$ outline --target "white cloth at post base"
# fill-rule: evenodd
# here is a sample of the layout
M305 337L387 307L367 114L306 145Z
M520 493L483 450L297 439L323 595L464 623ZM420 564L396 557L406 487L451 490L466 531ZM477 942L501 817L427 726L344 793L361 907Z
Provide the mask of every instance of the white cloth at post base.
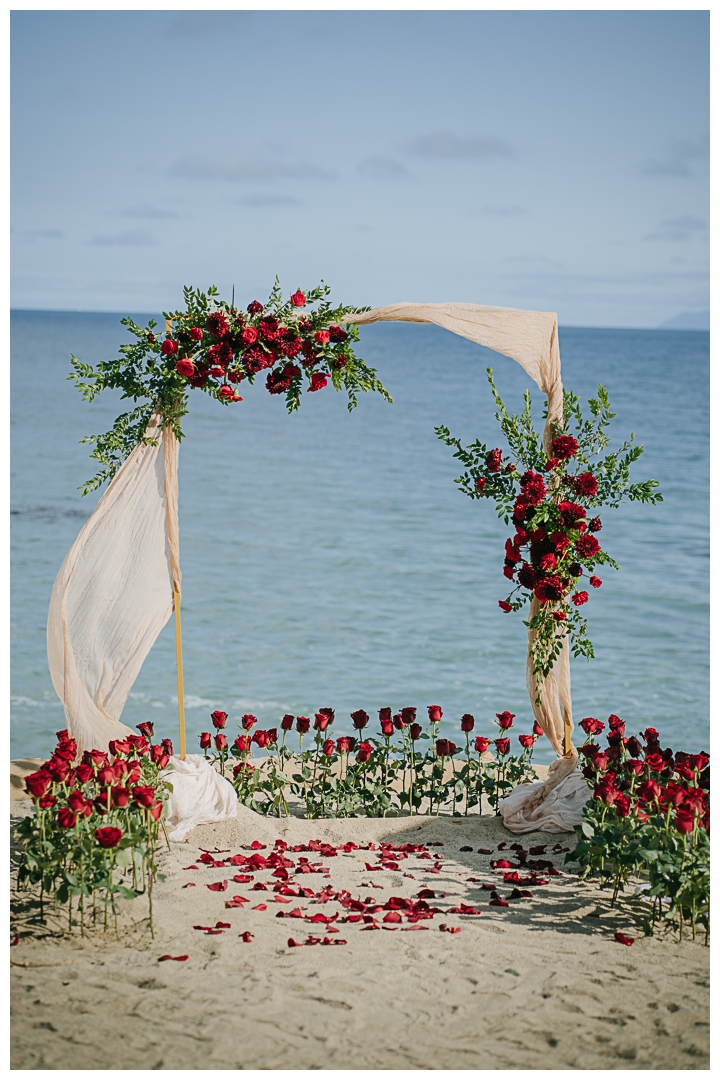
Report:
M174 769L161 773L161 777L169 782L173 788L166 807L165 827L170 841L181 841L196 826L215 823L235 818L239 801L235 790L230 782L219 774L202 755L187 755L184 761L175 755L169 759Z
M499 810L506 827L515 834L543 831L552 833L561 832L572 832L582 821L583 809L590 797L587 780L577 768L561 779L540 801L539 797L547 781L538 780L530 784L518 785L511 794L499 802Z

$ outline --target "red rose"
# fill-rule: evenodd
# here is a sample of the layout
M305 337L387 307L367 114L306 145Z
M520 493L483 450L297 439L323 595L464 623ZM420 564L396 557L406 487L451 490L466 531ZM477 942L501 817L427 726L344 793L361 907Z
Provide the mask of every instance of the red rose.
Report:
M254 734L253 738L255 742L260 749L264 749L267 745L269 740L267 731L257 730Z
M307 392L315 392L325 387L328 381L328 374L313 372L311 376L311 384Z
M330 340L330 335L329 331L325 330L319 330L314 334L314 339L318 344L323 345L327 344Z
M285 714L281 722L281 728L285 731L292 730L293 724L295 719L293 715L289 714Z
M241 726L245 731L249 731L257 722L257 718L251 714L244 714L241 719Z
M242 397L235 394L231 387L227 385L223 385L218 390L217 396L221 400L228 401L243 401Z
M133 747L127 739L122 740L110 740L108 744L110 752L115 756L128 754Z
M92 807L81 791L72 791L67 797L67 803L71 810L77 814L82 812L87 817L91 813Z
M422 729L420 724L416 723L411 723L409 730L410 737L412 741L416 741L420 737Z
M25 785L26 791L34 797L39 798L43 796L52 782L50 774L43 769L40 770L25 777Z
M566 620L566 614L561 611L553 612L553 619L557 622L562 622Z
M599 543L595 537L590 535L585 535L580 537L576 543L576 549L580 557L585 558L589 558L598 554L601 549Z
M692 832L694 824L694 814L691 812L683 810L678 810L674 822L675 828L682 834L687 834Z
M446 739L439 739L436 743L436 752L438 756L451 756L452 754L457 748L455 744Z
M327 739L323 744L322 751L325 756L330 757L334 752L334 741L331 739Z
M102 767L107 764L107 756L104 752L96 750L89 751L84 751L83 760L87 763L92 765L96 768Z
M115 779L115 775L112 767L108 766L97 770L96 777L97 782L104 786L109 786Z
M313 728L324 733L329 723L329 717L323 713L316 713Z
M639 797L646 801L656 801L659 795L660 789L659 784L654 779L648 779L639 787L638 792Z
M115 786L111 788L112 805L121 808L126 806L130 799L131 793L129 789L125 787Z
M218 730L224 729L227 718L227 713L220 711L214 711L211 715L211 720L214 727Z
M148 332L147 337L148 342L152 343L151 344L156 342L156 337L152 332Z
M148 807L155 801L155 789L149 786L144 785L140 785L132 788L133 799L138 805Z
M541 557L540 564L541 568L545 571L554 571L557 566L557 559L555 555L551 553L548 553Z
M545 734L543 730L537 721L534 721L533 726L533 733L536 737L540 737Z
M487 750L490 744L490 740L484 737L478 736L475 741L475 750L480 754L484 754Z
M654 771L662 771L665 767L665 762L661 754L656 752L651 754L646 755L646 762L650 769Z
M82 763L75 767L75 775L77 780L81 783L87 783L94 778L94 771L91 766L83 763Z
M214 742L216 747L218 751L222 751L226 749L228 744L227 741L227 737L222 733L218 733L214 738Z
M558 461L555 457L554 459L548 459L544 467L545 472L550 472L558 466Z
M252 741L252 736L240 735L235 738L234 747L241 753L245 753L250 750Z
M493 741L500 756L505 756L509 751L510 746L510 742L508 738L499 738Z
M503 569L504 576L510 580L514 580L514 568L506 566Z
M579 725L588 735L598 734L603 731L605 726L604 723L594 718L584 718Z
M606 755L608 754L600 753L595 755L593 762L596 770L600 772L604 772L608 769L610 758Z
M179 359L176 364L177 370L180 374L187 378L193 378L195 375L195 366L192 361L185 359Z
M398 713L393 716L392 720L394 727L398 730L404 730L406 726L401 713Z
M554 457L561 461L566 461L575 455L578 449L578 442L571 436L564 435L554 439L552 443L552 452Z
M308 732L310 728L310 722L309 718L298 716L296 722L296 729L300 734L304 734Z
M580 606L586 603L589 598L589 594L585 591L584 591L574 593L572 597L572 601L576 606Z
M588 522L588 530L593 533L601 530L602 526L601 520L597 516Z
M443 713L441 707L437 706L427 706L428 716L431 723L437 723L441 720Z
M476 480L476 491L482 492L486 485L486 479L481 477Z
M95 831L95 835L101 847L107 849L116 847L121 839L123 834L119 828L109 826L99 828Z
M296 307L301 307L305 306L306 302L306 298L304 294L298 289L291 297L291 303Z
M487 454L485 460L486 468L492 473L498 472L501 466L502 456L502 451L496 447Z
M615 800L615 809L619 816L624 817L628 816L631 805L631 798L627 795L618 795Z
M249 326L242 331L241 336L242 339L246 344L251 345L257 341L258 336L258 332L256 328Z
M392 709L389 707L385 707L378 710L378 713L380 722L386 721L392 719Z
M58 798L48 795L46 795L38 799L37 805L42 809L47 809L52 807L57 804Z
M539 581L535 588L535 596L542 602L556 602L561 598L563 587L558 575L548 574Z
M512 726L512 722L516 714L512 714L505 710L503 713L495 715L502 730L507 730Z
M201 341L203 336L203 332L201 328L194 327L189 330L189 335L192 340L197 342Z
M212 737L211 733L207 732L203 732L200 736L200 748L206 749L210 747L212 741Z
M163 810L163 803L159 801L152 804L148 809L149 814L156 822L160 817Z
M363 763L368 761L372 752L372 745L363 741L358 747L357 758L358 762Z
M394 729L393 720L381 721L381 729L383 736L388 737L392 736Z
M58 822L61 827L66 828L71 828L75 826L76 822L76 814L68 807L62 807L58 812Z
M512 605L502 600L497 602L499 606L505 613L512 611Z
M161 346L161 353L164 355L173 355L178 352L178 342L172 339L166 339Z
M339 754L341 755L349 753L350 749L350 742L349 738L345 737L340 737L337 741L337 749Z
M348 747L348 752L351 753L355 752L357 741L355 737L347 737Z
M350 714L353 721L353 725L357 730L361 730L366 726L369 721L369 715L363 710L359 710Z
M474 728L475 721L472 714L464 714L461 719L461 730L466 733L471 732Z

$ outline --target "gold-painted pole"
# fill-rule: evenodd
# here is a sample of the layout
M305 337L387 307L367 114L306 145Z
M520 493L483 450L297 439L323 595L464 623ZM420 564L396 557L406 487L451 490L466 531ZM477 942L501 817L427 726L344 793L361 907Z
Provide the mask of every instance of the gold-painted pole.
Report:
M179 717L180 751L180 759L185 761L186 755L183 679L182 658L181 624L180 613L180 597L178 591L174 587L174 610L175 616L176 650L178 693ZM166 333L172 333L172 320L166 318Z
M185 761L186 754L185 731L184 705L183 682L182 655L180 609L180 597L178 591L174 588L174 601L176 644L177 672L179 713L180 749L180 758Z

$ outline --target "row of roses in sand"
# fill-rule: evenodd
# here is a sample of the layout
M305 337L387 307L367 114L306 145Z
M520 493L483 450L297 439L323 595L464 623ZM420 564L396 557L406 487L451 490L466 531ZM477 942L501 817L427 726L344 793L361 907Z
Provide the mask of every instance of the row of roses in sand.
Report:
M185 310L163 313L172 328L164 334L157 333L154 319L143 329L129 317L121 320L137 340L120 348L118 358L100 362L96 368L71 356L74 373L69 376L87 400L95 398L103 389L121 389L124 397L142 403L117 418L110 432L80 440L95 445L91 455L104 466L82 487L83 495L100 486L114 474L138 442L142 441L152 413L158 408L178 438L182 438L181 421L187 411L187 391L195 387L227 405L243 400L237 388L264 373L266 389L273 395L284 395L289 413L299 409L304 384L311 394L331 383L336 390L346 389L349 411L356 406L358 392L378 391L388 402L392 400L372 369L353 352L352 343L360 340L356 325L340 326L343 316L368 309L330 304L328 285L303 291L299 289L285 302L277 279L266 305L254 300L243 311L217 298L217 288L211 287L205 292L184 288Z
M229 756L238 760L233 769L233 782L241 802L257 811L280 816L288 813L287 790L303 800L307 817L386 816L388 812L416 813L424 802L430 815L446 807L454 814L480 806L483 793L497 813L499 800L518 784L535 779L531 764L534 742L543 733L536 723L531 735L518 735L522 754L512 755L510 731L515 716L507 711L496 715L500 736L494 740L473 734L476 719L468 713L459 721L464 747L436 734L444 711L438 706L428 706L428 731L417 721L417 708L406 707L394 714L390 707L378 710L379 731L371 735L366 729L371 719L364 709L350 713L357 736L330 737L329 731L336 717L333 709L323 708L311 718L285 714L278 729L254 730L258 718L248 713L240 721L242 732L231 745L224 730L228 714L216 710L211 718L217 734L201 733L200 744L206 754L212 750L224 775ZM262 769L250 764L254 746L268 754ZM294 755L286 744L287 735L294 730L299 736L299 752ZM314 746L303 750L303 740L313 727ZM495 760L487 760L487 751L493 747Z
M519 415L509 415L494 385L491 368L486 369L498 410L495 414L509 445L509 455L476 440L466 448L443 425L435 429L439 438L452 448L467 471L455 481L471 499L492 499L504 524L512 523L515 533L506 540L503 573L516 587L498 604L504 612L517 611L535 597L540 603L539 610L526 624L534 634L530 650L538 683L537 698L540 702L540 678L547 676L559 654L563 641L568 638L574 655L590 659L595 654L587 632L587 621L578 610L588 602L590 593L580 585L585 575L592 590L600 589L602 581L594 571L603 564L619 569L618 564L603 550L597 537L602 527L601 519L591 511L602 506L616 507L625 500L652 503L663 501L655 480L629 484L630 465L643 454L643 446L634 444L633 435L614 452L600 456L610 445L605 431L615 414L610 412L606 388L598 385L598 397L588 401L592 419L584 420L577 395L565 390L563 428L556 425L549 455L544 451L542 437L532 424L530 394L525 392L525 410ZM575 435L565 433L573 422Z
M682 932L683 921L690 921L694 938L698 919L703 922L709 934L709 794L710 774L708 753L690 754L661 747L657 730L649 727L638 736L625 736L625 723L616 715L609 716L607 746L603 748L595 739L606 726L593 717L580 722L590 740L579 749L586 762L583 770L593 794L585 809L582 824L577 827L578 844L568 858L581 862L584 876L598 873L603 884L614 887L613 902L632 876L643 878L648 886L639 894L652 900L652 912L644 927L650 934L658 916L664 916Z
M23 843L18 879L21 886L40 886L40 916L44 918L46 897L51 898L55 908L67 903L69 928L73 926L73 900L77 902L76 914L83 934L87 916L95 926L101 905L105 930L111 910L117 931L117 896L130 900L143 892L148 894L152 933L152 885L157 876L155 853L165 805L173 784L159 774L173 769L168 760L173 751L170 739L152 745L153 724L138 724L141 735L109 742L109 753L91 749L78 756L77 745L65 729L57 733L58 743L50 759L40 769L24 778L26 790L35 804L35 816L25 818L17 829Z

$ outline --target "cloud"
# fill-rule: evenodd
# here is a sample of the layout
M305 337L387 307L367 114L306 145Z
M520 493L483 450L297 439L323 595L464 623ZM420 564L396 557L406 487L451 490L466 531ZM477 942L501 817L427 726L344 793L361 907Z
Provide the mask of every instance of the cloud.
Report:
M279 195L252 194L237 200L238 204L254 208L290 206L299 206L303 205L302 201L292 196Z
M87 243L99 246L116 246L139 247L158 246L158 241L142 229L136 229L126 231L112 236L102 235L97 235Z
M172 38L196 39L239 34L247 30L252 21L252 16L249 12L237 11L217 10L215 11L188 11L179 13L177 17L170 25L167 31L167 35Z
M708 231L708 224L702 220L689 215L685 215L676 218L663 221L654 230L643 237L645 241L658 241L685 242L699 236L705 236Z
M177 218L181 215L175 212L155 207L149 204L140 204L136 206L123 209L117 212L121 216L145 219L159 220L164 219Z
M358 174L369 179L394 181L406 178L410 175L405 166L390 157L372 156L361 160L357 167Z
M437 131L419 137L409 144L408 151L416 155L431 159L456 160L489 160L493 158L513 159L515 155L513 148L505 141L492 136L463 138L446 131Z
M224 180L234 182L273 182L278 179L327 180L336 178L336 173L307 162L288 163L252 156L254 157L233 157L217 162L198 157L188 157L177 162L171 172L176 176L191 179L205 179Z
M664 154L657 158L647 159L640 164L641 175L654 176L686 177L691 175L690 163L696 161L703 160L708 156L709 148L708 140L704 138L693 139L677 139L671 138L667 142Z

